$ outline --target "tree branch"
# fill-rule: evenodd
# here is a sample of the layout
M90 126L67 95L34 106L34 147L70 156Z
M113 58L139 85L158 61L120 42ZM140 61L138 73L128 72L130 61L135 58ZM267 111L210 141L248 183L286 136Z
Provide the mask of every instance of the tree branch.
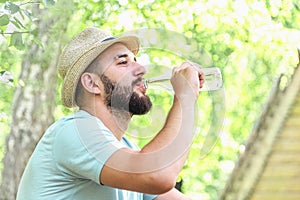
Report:
M0 34L5 35L11 35L21 33L21 34L26 33L31 33L31 31L17 31L13 32L0 32Z
M29 2L22 3L18 6L21 6L19 7L24 6L28 4L41 4L41 2L39 1L27 1Z

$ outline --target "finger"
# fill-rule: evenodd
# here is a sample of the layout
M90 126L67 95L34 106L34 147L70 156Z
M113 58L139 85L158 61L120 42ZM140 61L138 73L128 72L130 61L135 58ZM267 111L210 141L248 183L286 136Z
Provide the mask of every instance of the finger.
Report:
M187 66L185 67L190 67L197 68L197 66L195 65L196 64L190 61L186 61L184 64Z
M190 65L199 73L199 77L201 75L203 75L202 69L203 67L197 63L189 61Z
M174 74L180 71L188 68L192 68L198 72L198 73L202 71L199 69L203 68L199 65L190 61L186 61L184 62L179 66L173 68L173 74Z
M205 76L204 78L204 74L203 71L200 71L198 72L199 80L204 80Z
M172 76L174 76L178 74L179 74L182 69L181 70L181 66L176 66L178 67L174 67L172 72Z
M178 73L182 70L187 69L185 68L190 67L190 64L186 62L183 63L179 66L174 67L172 71L172 75L174 75Z
M203 71L199 71L201 72L198 72L198 75L200 84L200 88L202 88L205 81L205 77Z
M204 85L205 80L203 79L201 79L200 82L200 87L201 89Z

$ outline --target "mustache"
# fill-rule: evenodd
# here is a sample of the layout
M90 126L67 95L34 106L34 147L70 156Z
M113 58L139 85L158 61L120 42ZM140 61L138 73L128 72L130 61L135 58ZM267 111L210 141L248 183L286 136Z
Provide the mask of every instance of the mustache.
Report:
M107 94L108 93L110 92L108 91L113 91L116 87L120 87L121 86L120 83L115 82L113 81L109 78L103 74L103 75L100 76L100 80L105 84L103 85L106 85L105 89ZM141 77L137 78L136 80L132 81L131 86L132 87L134 87L138 82L142 82L143 80L143 78Z
M132 82L132 87L138 83L138 82L142 82L143 79L140 77L138 78Z

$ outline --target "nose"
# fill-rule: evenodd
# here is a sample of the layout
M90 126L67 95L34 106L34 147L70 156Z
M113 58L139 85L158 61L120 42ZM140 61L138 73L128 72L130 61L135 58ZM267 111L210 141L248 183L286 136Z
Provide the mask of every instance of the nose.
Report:
M135 67L134 68L133 74L134 72L134 76L142 76L147 72L146 68L142 65L136 62L134 64Z

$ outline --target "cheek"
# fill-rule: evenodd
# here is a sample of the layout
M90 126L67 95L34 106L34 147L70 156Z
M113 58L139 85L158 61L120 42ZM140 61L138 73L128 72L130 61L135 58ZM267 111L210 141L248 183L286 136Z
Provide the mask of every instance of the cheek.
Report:
M127 73L128 74L122 74L116 79L114 80L116 80L116 84L123 87L130 87L132 86L132 82L134 81L132 77L133 76L129 76L131 75Z
M115 87L126 88L131 91L133 90L133 82L135 81L133 75L132 77L132 73L125 67L121 67L117 68L112 67L108 70L106 70L103 76L107 79L106 82L108 81L109 82L115 86ZM105 80L104 81L105 83ZM106 85L105 86L106 88Z
M118 83L122 81L123 80L124 72L120 71L121 70L117 70L109 69L111 70L106 70L104 74L111 82Z

